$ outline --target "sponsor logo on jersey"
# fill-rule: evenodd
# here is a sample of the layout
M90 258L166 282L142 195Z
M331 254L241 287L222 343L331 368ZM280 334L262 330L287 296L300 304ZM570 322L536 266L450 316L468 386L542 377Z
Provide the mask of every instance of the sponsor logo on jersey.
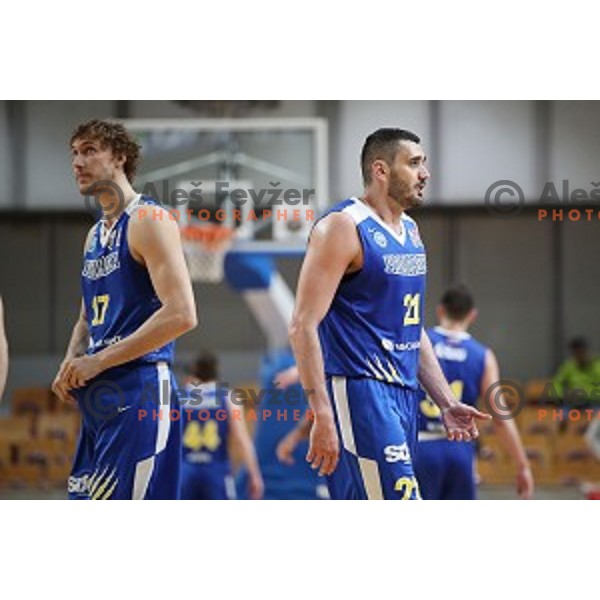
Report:
M404 443L400 445L389 445L384 448L384 453L386 462L394 463L401 461L405 463L410 463L411 459L410 452L407 443Z
M372 227L368 229L369 233L373 235L373 239L377 245L383 248L387 247L388 241L386 235L381 231Z
M381 341L382 347L387 351L393 351L395 346L393 341L388 339L383 338Z
M381 231L376 231L373 236L375 243L379 246L383 248L387 247L387 239L384 233L380 232Z
M115 490L119 480L115 476L116 472L114 468L110 474L106 467L100 475L97 469L92 475L87 474L79 477L70 476L68 480L68 493L88 496L92 499L97 500L101 499L105 500L110 498Z
M90 338L88 347L93 350L97 349L97 348L110 346L122 340L122 335L117 335L111 338L101 339L95 341Z
M426 274L427 270L426 259L426 254L383 254L384 270L386 274L405 276L418 276Z
M89 475L85 475L78 477L70 476L68 480L68 494L83 494L85 495L89 493L89 486L88 482L89 478Z
M410 351L415 350L420 348L420 340L418 340L407 342L396 343L391 340L382 337L381 342L382 347L387 351L391 352L395 350L398 351Z

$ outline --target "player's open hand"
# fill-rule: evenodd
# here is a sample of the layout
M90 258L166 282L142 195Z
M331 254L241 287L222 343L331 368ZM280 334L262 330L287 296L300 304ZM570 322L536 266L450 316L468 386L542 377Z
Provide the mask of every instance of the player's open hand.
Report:
M316 416L311 430L309 441L309 448L306 459L311 465L313 469L319 469L319 475L329 475L333 473L337 465L339 457L339 442L332 413L331 415Z
M68 389L79 388L84 386L91 379L101 372L100 362L96 356L92 355L88 356L82 356L71 360L66 367L64 377Z
M471 406L460 403L456 403L442 411L442 418L449 440L460 441L470 441L476 439L479 434L476 422L478 420L487 420L491 419L491 415L482 412Z

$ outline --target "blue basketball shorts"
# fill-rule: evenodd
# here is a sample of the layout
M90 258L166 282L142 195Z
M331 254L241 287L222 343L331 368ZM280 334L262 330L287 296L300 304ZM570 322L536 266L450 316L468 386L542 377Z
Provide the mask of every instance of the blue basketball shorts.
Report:
M475 449L474 444L465 442L456 442L442 438L419 441L415 461L415 469L423 499L428 500L472 500L476 498L475 476L474 471Z
M340 443L340 458L336 470L327 479L331 499L420 499L420 492L413 466L413 458L416 442L418 399L416 392L402 387L367 378L348 378L336 376L327 379L327 386L333 407Z
M82 426L68 487L69 499L177 499L179 495L181 456L181 420L172 418L172 410L177 409L176 382L167 364L161 363L126 365L109 369L92 380L83 388L75 391L82 415Z
M236 500L236 495L235 482L230 469L228 465L192 464L184 461L182 465L181 478L181 500Z

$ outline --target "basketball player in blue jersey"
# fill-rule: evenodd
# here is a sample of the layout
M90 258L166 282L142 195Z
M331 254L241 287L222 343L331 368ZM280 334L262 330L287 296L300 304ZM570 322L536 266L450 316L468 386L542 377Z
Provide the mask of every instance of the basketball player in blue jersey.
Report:
M332 499L416 499L420 498L413 465L417 428L418 390L420 382L442 411L442 419L450 439L470 441L478 435L476 420L490 417L455 400L423 328L426 258L416 223L405 212L422 204L424 188L429 177L419 137L409 131L385 128L368 136L362 151L362 171L365 188L363 197L344 200L329 210L313 227L298 283L296 304L289 332L303 388L312 391L308 396L314 415L307 460L327 478Z
M169 419L171 406L176 400L176 384L169 367L173 360L174 339L196 326L197 320L193 293L181 246L178 226L159 205L136 193L131 186L139 159L139 146L121 124L93 119L80 125L71 138L73 170L81 195L93 194L104 215L90 230L85 244L82 277L82 306L64 359L53 384L53 391L64 400L77 400L82 413L82 427L69 484L69 497L75 499L174 499L178 497L181 453L181 422ZM140 419L142 403L149 416ZM151 218L141 218L144 205ZM122 207L116 192L120 187Z
M229 454L229 445L236 448L248 472L248 498L253 499L262 499L264 486L253 442L243 419L242 407L234 406L227 389L217 383L219 377L217 357L206 351L196 359L192 376L186 385L187 397L182 414L186 414L183 436L183 456L181 490L181 499L198 500L230 500L236 498L235 483L233 478Z
M437 310L439 326L428 330L428 335L446 378L458 400L473 406L500 377L498 363L494 353L472 337L467 331L478 316L472 296L463 285L446 291ZM420 404L418 444L415 467L423 499L476 499L474 470L475 450L474 444L456 444L445 439L439 408L422 392ZM522 445L518 431L513 420L493 418L493 424L499 440L516 464L517 470L516 486L519 497L529 500L533 495L534 483L528 459ZM503 405L504 401L502 397L489 399Z

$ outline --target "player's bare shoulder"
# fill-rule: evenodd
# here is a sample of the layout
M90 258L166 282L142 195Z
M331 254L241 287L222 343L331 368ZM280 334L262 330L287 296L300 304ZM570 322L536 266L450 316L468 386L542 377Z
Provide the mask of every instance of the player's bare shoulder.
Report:
M135 260L144 264L148 255L157 253L164 257L167 252L182 253L179 227L176 221L166 209L157 204L149 204L139 203L128 210L130 216L128 225L127 238L130 251Z
M338 258L346 261L349 266L349 271L357 270L362 266L363 254L362 247L355 223L351 216L342 212L333 212L320 219L314 226L309 239L308 251L312 253L316 252L332 259Z
M137 235L141 233L143 234L161 231L178 231L178 226L176 221L170 213L164 208L158 204L153 204L137 203L128 209L130 217L129 224L129 231Z

